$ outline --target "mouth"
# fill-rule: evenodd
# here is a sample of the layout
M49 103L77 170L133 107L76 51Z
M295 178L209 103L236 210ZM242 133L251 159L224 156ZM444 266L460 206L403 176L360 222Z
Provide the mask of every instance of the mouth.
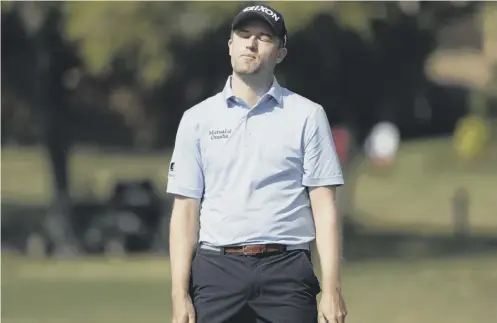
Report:
M247 54L242 54L241 57L250 58L250 59L254 59L256 58L255 55Z

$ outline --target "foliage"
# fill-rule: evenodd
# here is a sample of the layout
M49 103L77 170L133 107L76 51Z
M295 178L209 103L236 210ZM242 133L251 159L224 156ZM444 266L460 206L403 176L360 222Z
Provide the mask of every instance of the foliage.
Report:
M1 3L1 9L2 13L7 13L11 11L13 9L15 2L9 1L4 1L2 2Z
M484 151L485 146L489 140L490 130L486 121L483 117L475 115L470 115L460 120L456 126L454 137L454 148L459 156L464 159L471 159L480 156Z
M493 41L497 41L497 3L493 2L486 2L483 10L483 29L486 37L493 40Z
M137 74L139 84L146 88L155 86L168 78L170 72L175 63L171 53L172 40L179 39L185 42L193 42L230 20L236 12L249 2L209 1L175 2L110 2L106 1L84 2L22 2L16 3L2 2L2 12L18 9L20 13L30 11L25 8L37 7L39 11L54 6L62 10L64 23L62 30L68 40L77 42L86 68L92 74L105 73L112 70L117 61L127 70ZM387 16L387 2L342 2L328 1L308 3L304 2L283 2L269 1L265 3L272 6L285 15L290 37L306 26L318 14L331 14L343 28L355 30L366 39L371 35L371 19ZM486 31L492 30L495 19L487 19ZM26 27L32 19L24 14L23 19Z
M14 12L18 15L22 22L25 30L28 34L36 34L42 27L45 22L48 15L51 10L55 8L57 10L62 5L58 2L40 2L36 1L16 2L4 1L1 6L2 10L2 14L9 14Z
M214 27L223 22L224 17L236 11L239 5L235 2L226 2L221 5L215 2L68 2L64 8L66 17L65 31L69 39L80 42L82 53L89 71L93 73L101 72L109 69L116 58L124 60L129 69L136 70L140 81L145 86L150 86L164 80L173 63L169 49L171 40L175 37L180 37L186 42L196 40L207 27Z
M65 31L69 39L81 42L81 50L89 71L93 73L98 73L109 69L116 58L123 59L129 68L137 71L140 83L147 87L159 83L165 79L174 63L170 50L171 41L177 37L186 42L198 40L208 29L214 29L232 17L243 4L234 2L68 2L64 8L66 16ZM368 18L371 14L370 4L352 3L317 2L311 5L301 2L279 2L275 4L267 2L285 15L290 33L295 32L307 24L317 13L335 13L343 24L359 30L367 30Z
M78 43L80 52L88 72L95 75L111 71L116 62L122 62L126 69L135 72L138 77L138 82L146 88L156 85L167 79L168 73L175 62L171 54L171 41L178 38L185 42L192 42L231 19L247 2L213 2L207 1L185 2L115 2L100 1L96 2L48 2L38 3L32 2L2 3L2 13L17 9L27 29L34 19L28 13L34 13L44 16L50 7L57 7L63 14L63 22L62 31L68 40ZM375 4L355 2L316 2L311 5L305 2L265 2L284 14L290 36L308 24L316 14L332 14L343 27L351 28L366 36L369 34L369 22L377 13L376 9L381 8L381 4Z
M487 92L491 97L497 97L497 29L497 3L487 2L483 10L483 30L485 41L485 54L490 64L492 69L492 73L490 83L488 87Z

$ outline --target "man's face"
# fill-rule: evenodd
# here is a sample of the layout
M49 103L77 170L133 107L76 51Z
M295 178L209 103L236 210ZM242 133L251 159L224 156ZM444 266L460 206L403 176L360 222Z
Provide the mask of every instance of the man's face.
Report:
M263 71L273 70L276 64L280 63L286 55L286 49L280 46L281 40L275 36L273 30L266 24L260 21L250 21L238 27L233 33L228 43L232 66L234 71L239 74L253 75Z

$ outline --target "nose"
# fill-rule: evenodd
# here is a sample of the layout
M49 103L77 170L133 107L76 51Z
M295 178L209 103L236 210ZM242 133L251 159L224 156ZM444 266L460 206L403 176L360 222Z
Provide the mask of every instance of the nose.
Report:
M247 48L248 49L252 50L250 51L255 51L257 48L257 37L256 35L252 35L249 39L248 37Z

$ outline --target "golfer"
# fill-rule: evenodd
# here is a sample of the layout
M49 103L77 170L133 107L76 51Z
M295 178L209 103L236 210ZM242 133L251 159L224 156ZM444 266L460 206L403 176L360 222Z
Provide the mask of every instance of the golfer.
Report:
M341 294L340 273L340 233L335 202L335 189L344 183L328 121L323 107L279 85L273 73L276 65L282 62L287 54L287 34L283 15L268 6L257 5L244 8L234 19L228 45L233 71L221 92L199 103L185 112L179 124L168 176L167 192L175 196L170 227L170 250L172 278L173 323L232 323L251 322L284 323L343 322L347 313ZM311 261L310 244L316 238L323 279L318 281ZM322 295L319 307L316 298L321 291Z

